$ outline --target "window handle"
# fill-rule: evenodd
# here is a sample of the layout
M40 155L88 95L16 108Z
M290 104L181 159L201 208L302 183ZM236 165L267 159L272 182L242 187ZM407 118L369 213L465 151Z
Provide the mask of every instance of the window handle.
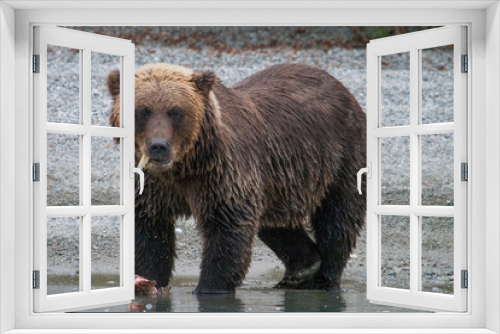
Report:
M144 172L139 168L134 167L134 162L130 162L129 164L130 172L130 178L134 179L134 173L140 174L139 175L140 179L140 189L139 194L142 194L144 189Z
M359 194L362 194L361 185L362 181L361 183L362 174L365 173L367 174L367 178L371 178L371 162L368 162L367 164L368 166L359 170L357 174L357 187Z

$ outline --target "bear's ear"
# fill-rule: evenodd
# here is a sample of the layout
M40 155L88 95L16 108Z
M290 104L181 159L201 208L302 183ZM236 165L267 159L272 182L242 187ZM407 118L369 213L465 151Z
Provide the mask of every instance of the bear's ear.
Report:
M215 84L216 80L216 76L214 72L210 71L205 71L201 72L194 72L193 75L192 80L196 85L196 86L203 94L208 95L213 88Z
M120 115L119 108L112 108L109 118L109 122L112 127L120 127Z
M109 72L106 79L109 93L110 93L114 100L116 97L120 92L120 70L116 69Z

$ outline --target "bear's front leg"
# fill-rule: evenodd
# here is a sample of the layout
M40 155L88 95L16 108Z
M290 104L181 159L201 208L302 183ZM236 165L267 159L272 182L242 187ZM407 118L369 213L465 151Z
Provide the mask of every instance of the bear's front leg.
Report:
M256 232L256 220L242 210L235 208L221 207L219 206L215 212L199 222L199 226L203 242L203 248L200 278L197 288L192 293L197 294L234 293L236 287L241 285L250 265L252 252L252 245Z
M176 216L172 209L173 205L171 200L163 185L155 175L146 171L146 183L143 194L139 195L136 187L135 210L135 274L143 277L151 281L156 281L156 287L160 289L168 286L174 268L175 250L175 224Z
M160 289L168 286L174 268L175 250L175 222L173 217L164 217L158 216L138 218L136 213L135 234L135 274L152 281L156 281L156 287Z

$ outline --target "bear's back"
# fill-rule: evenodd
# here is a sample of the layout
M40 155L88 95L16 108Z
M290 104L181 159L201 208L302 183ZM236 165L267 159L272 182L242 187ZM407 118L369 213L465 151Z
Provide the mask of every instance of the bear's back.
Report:
M226 88L220 84L216 86L215 93L221 107L221 117L229 132L237 155L243 155L249 166L259 161L258 166L254 166L260 173L270 206L281 212L290 212L306 210L317 205L327 186L336 179L339 172L354 175L356 171L364 165L366 143L365 138L366 117L360 106L350 92L337 80L324 71L310 66L299 64L283 64L273 66L244 79L230 88Z
M338 137L339 133L346 134L343 130L348 128L350 133L356 134L365 131L366 118L365 114L352 94L336 79L323 70L302 64L281 64L269 67L246 78L227 89L221 85L216 88L216 96L220 100L222 117L229 127L238 131L240 136L248 130L250 135L255 134L264 140L285 140L299 149L312 144L316 150L321 148L325 145L329 146L345 140ZM356 141L353 137L351 143L355 145Z

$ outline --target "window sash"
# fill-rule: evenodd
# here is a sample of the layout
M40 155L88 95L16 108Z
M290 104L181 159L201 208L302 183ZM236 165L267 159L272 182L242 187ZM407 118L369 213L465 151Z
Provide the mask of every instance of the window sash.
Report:
M467 134L466 119L467 101L466 97L467 75L460 73L460 56L467 53L465 39L466 34L465 27L453 26L384 38L370 42L367 47L367 160L372 166L372 177L367 180L367 298L374 303L388 304L420 309L456 311L463 312L467 310L467 289L461 289L460 272L467 269L467 226L467 182L460 182L460 162L467 162ZM434 48L454 44L453 66L454 74L454 123L420 124L421 94L420 78L421 78L420 50ZM449 295L420 291L422 260L421 220L422 216L437 217L454 217L454 223L454 257L454 295ZM454 133L454 207L445 207L420 205L422 184L421 177L420 135ZM385 128L380 124L381 114L380 94L381 80L381 56L409 52L410 56L410 104L409 125ZM382 215L401 215L408 216L410 220L409 234L410 244L410 290L381 287L382 242L381 219ZM381 147L380 138L409 136L410 170L408 171L410 179L410 205L380 205L381 197Z
M34 270L40 270L40 288L34 290L34 312L43 312L59 310L67 311L98 306L112 302L125 302L134 299L134 180L129 177L129 162L134 162L134 84L133 80L134 68L134 46L130 41L56 27L39 26L35 28L34 51L40 55L40 73L33 74L34 84L34 161L40 163L40 181L34 184ZM47 121L47 45L54 45L79 50L79 88L79 104L80 124L51 123ZM79 224L78 238L79 252L79 292L48 295L47 262L47 219L53 217L77 217ZM79 136L79 206L47 207L47 134L58 134ZM121 128L116 128L91 125L91 52L116 55L120 56L121 87ZM92 245L91 240L92 216L107 215L120 216L119 248L120 256L120 286L112 288L93 290L91 285L92 273ZM120 151L120 205L98 206L92 205L91 158L91 141L93 137L121 138Z

